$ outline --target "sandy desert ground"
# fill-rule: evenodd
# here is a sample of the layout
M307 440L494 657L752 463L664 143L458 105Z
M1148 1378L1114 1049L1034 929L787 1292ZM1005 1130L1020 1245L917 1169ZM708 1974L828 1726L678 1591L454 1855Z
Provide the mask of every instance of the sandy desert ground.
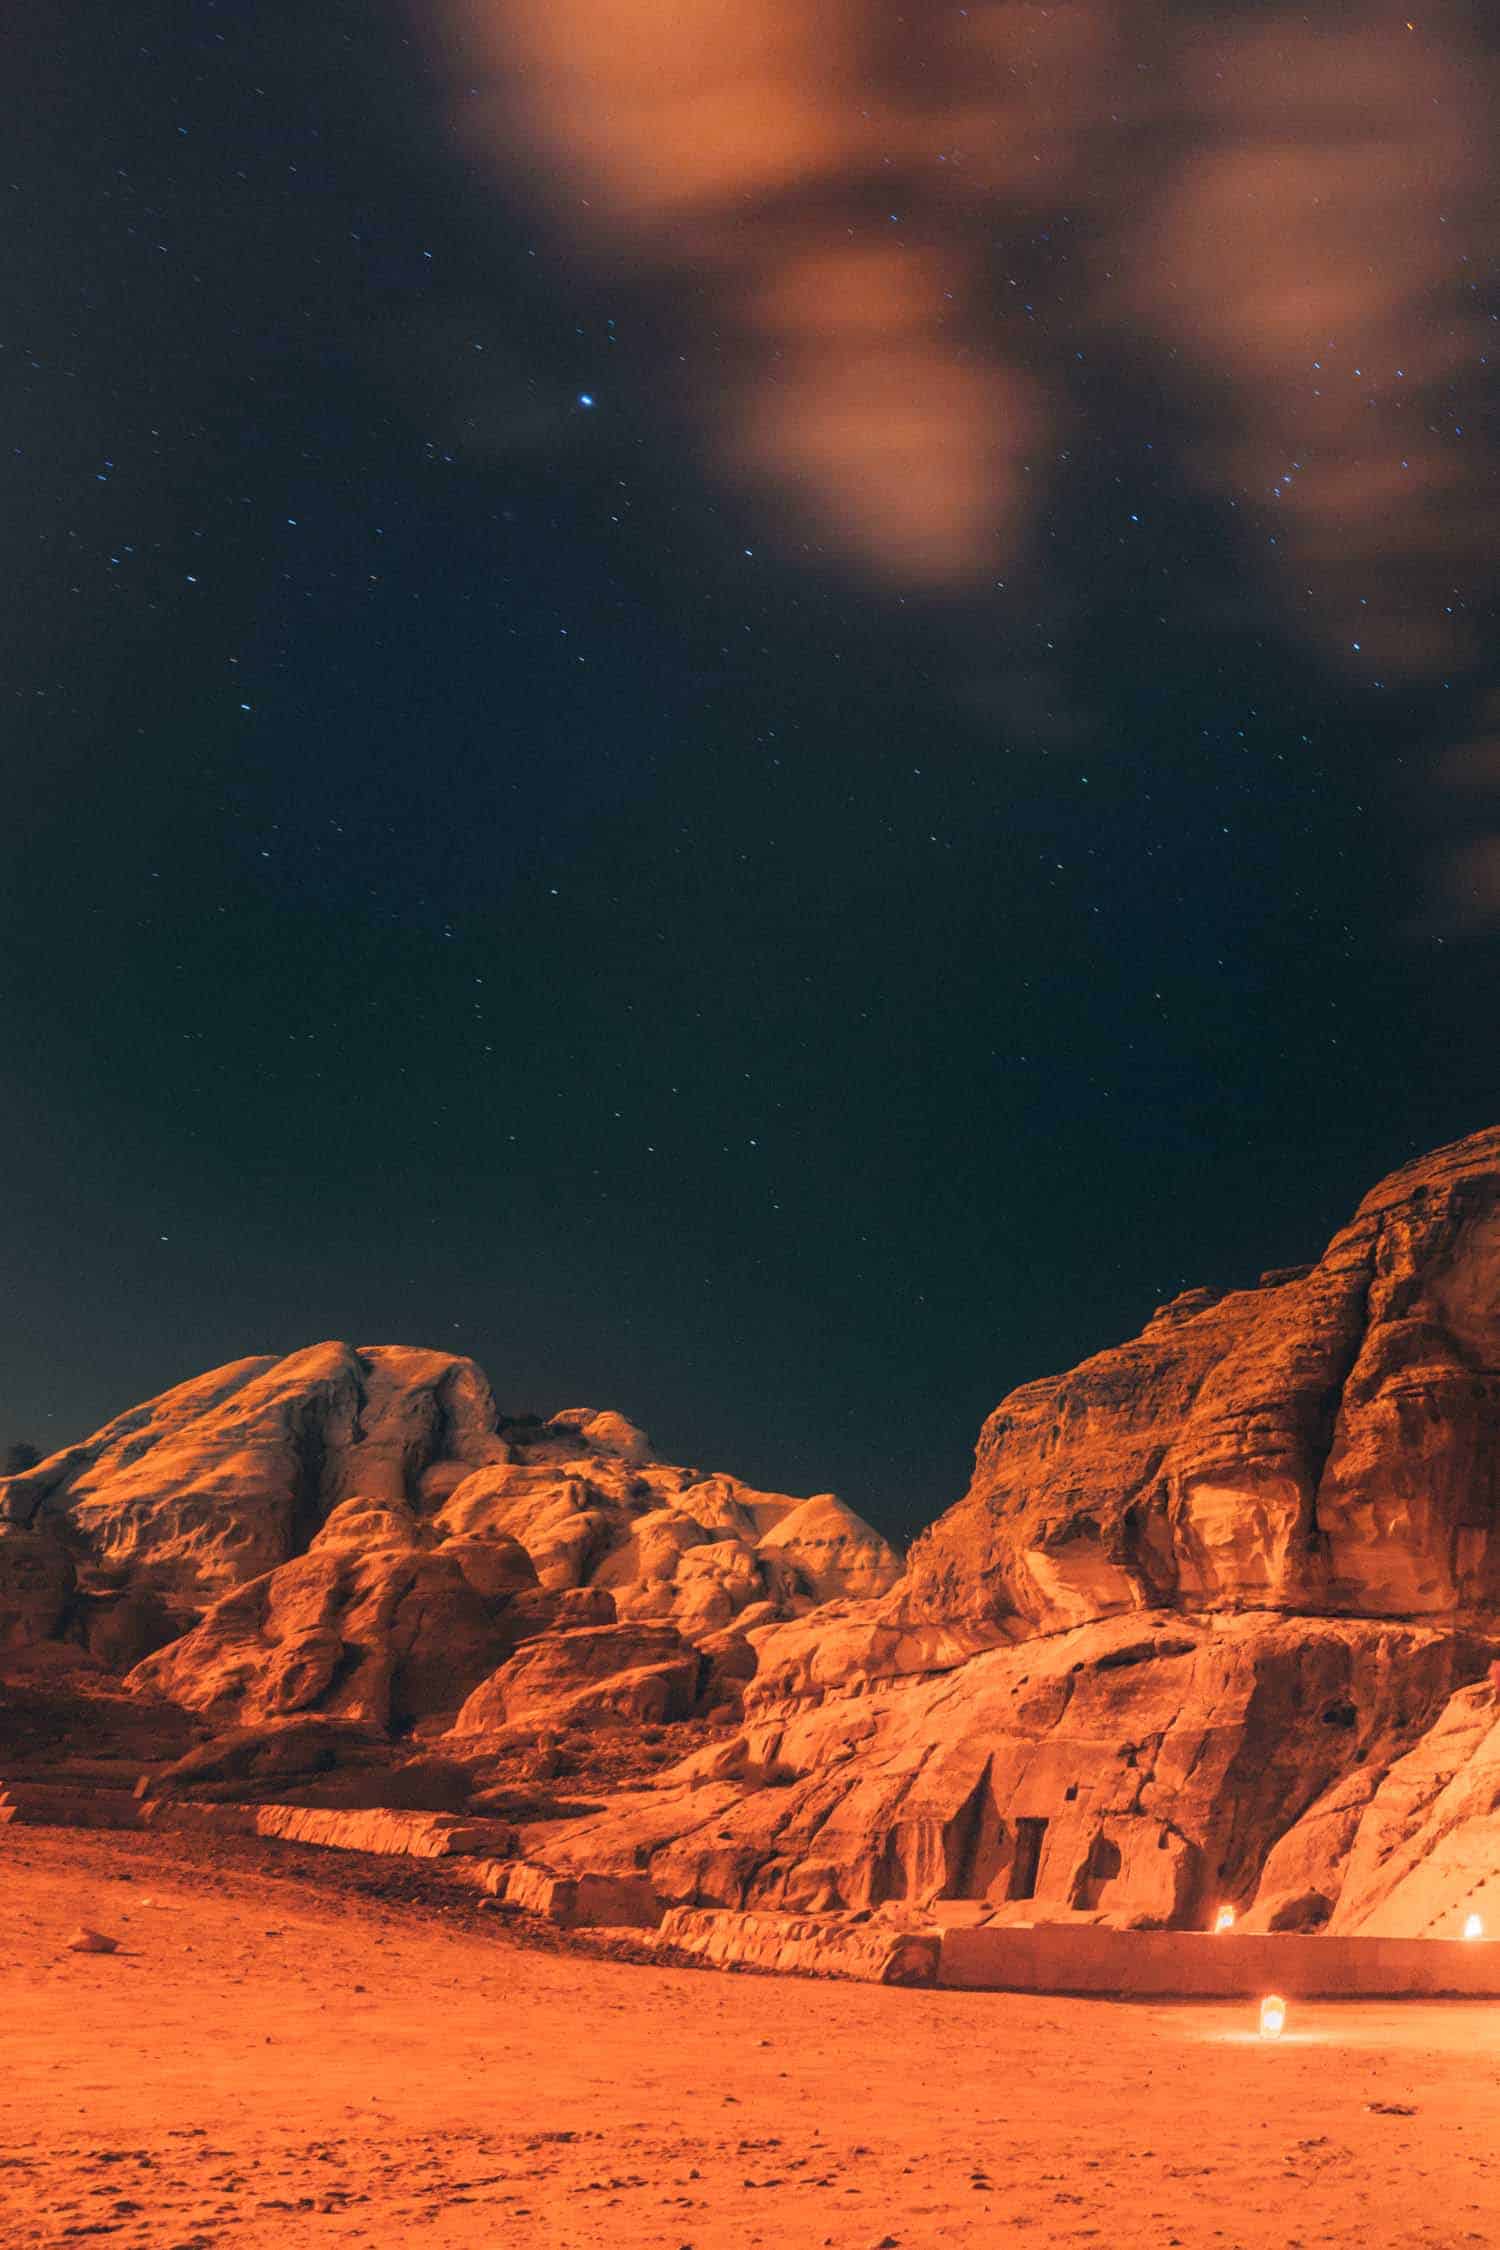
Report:
M278 2250L305 2244L729 2250L744 2245L922 2250L958 2243L1271 2246L1500 2244L1500 2008L1305 2005L1277 2048L1255 2041L1238 2006L1143 2006L917 1991L672 1969L530 1943L431 1875L385 1897L392 1880L255 1846L204 1865L164 1838L1 1830L0 2244L11 2250L105 2237L127 2250ZM121 1951L97 1957L65 1949L80 1921L119 1937Z

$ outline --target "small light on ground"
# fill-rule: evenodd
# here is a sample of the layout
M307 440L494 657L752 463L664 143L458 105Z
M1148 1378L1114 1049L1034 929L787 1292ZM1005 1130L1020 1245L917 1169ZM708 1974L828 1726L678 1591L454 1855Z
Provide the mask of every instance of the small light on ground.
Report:
M1259 2025L1261 2038L1274 2039L1281 2035L1286 2019L1286 2003L1280 1996L1270 1995L1263 1999L1260 2006Z
M1467 1916L1464 1926L1463 1935L1466 1940L1474 1940L1481 1939L1484 1935L1484 1924L1481 1916L1477 1913L1471 1913Z
M1232 1929L1235 1924L1235 1911L1232 1906L1224 1906L1218 1910L1213 1927L1216 1932L1223 1932Z

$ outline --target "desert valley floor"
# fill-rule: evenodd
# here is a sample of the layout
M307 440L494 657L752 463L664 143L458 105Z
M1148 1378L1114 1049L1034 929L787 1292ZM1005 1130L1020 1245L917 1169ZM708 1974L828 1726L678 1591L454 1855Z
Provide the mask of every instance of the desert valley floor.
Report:
M1148 2006L895 1988L649 1966L523 1928L417 1870L244 1840L203 1848L163 1836L11 1829L0 1841L7 1909L0 1930L0 2241L9 2250L105 2239L125 2250L267 2250L326 2245L727 2250L733 2245L919 2250L1016 2238L1034 2245L1500 2245L1500 2007L1456 2004L1300 2005L1279 2046L1261 2045L1240 2005ZM112 1956L66 1950L80 1922L120 1939Z

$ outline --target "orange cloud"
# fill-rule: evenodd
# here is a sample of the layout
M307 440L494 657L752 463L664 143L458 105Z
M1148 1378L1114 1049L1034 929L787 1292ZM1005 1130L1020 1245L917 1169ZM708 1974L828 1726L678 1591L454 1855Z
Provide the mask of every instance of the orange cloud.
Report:
M1202 478L1274 522L1275 569L1307 598L1330 650L1376 655L1389 672L1463 659L1463 639L1436 582L1489 565L1494 547L1485 509L1476 506L1475 447L1447 407L1457 385L1470 388L1481 350L1476 313L1462 286L1464 249L1493 238L1484 107L1493 87L1472 56L1412 41L1401 17L1373 5L1335 25L1272 19L1203 34L1179 73L1187 145L1137 225L1131 310L1141 329L1215 385L1215 409L1197 461Z
M955 308L975 298L978 262L969 247L893 239L884 180L905 205L908 169L919 156L934 182L911 216L949 197L934 141L953 119L932 119L881 80L870 9L858 0L810 11L772 0L663 6L628 0L456 0L472 57L487 70L485 100L471 107L463 130L492 162L539 167L557 220L598 257L676 276L684 291L683 328L723 339L713 395L694 401L707 451L722 473L779 503L788 536L906 580L942 586L981 579L1023 534L1025 457L1049 420L1036 385L1021 371L974 347Z
M1412 671L1466 660L1465 626L1451 587L1492 570L1494 541L1464 410L1487 335L1473 290L1498 233L1490 142L1495 66L1452 25L1443 40L1415 35L1385 0L1354 0L1331 20L1260 3L1185 22L1170 0L1085 0L1047 7L1012 1L901 13L864 0L446 0L464 56L467 141L604 270L664 281L664 363L714 368L688 402L707 460L790 538L895 581L971 594L1042 548L1037 522L1074 439L1089 434L1076 403L1079 337L1158 372L1162 447L1234 512L1246 574L1337 659ZM1073 256L1032 257L1041 233L1067 225Z

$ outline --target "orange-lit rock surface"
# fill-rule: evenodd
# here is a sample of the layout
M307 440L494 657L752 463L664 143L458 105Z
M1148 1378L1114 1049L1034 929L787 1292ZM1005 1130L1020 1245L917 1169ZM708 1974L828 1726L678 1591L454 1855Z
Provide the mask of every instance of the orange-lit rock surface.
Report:
M889 1614L909 1624L961 1625L978 1644L1136 1609L1269 1609L1373 1617L1494 1619L1500 1603L1500 1132L1490 1130L1402 1169L1377 1186L1316 1264L1222 1296L1196 1290L1161 1309L1137 1339L1010 1395L982 1428L970 1492L919 1540Z
M874 1908L890 1900L1033 1900L1036 1913L1086 1909L1120 1925L1200 1923L1224 1902L1243 1908L1256 1896L1269 1844L1350 1777L1380 1774L1422 1738L1477 1653L1431 1626L1242 1616L1190 1620L1161 1613L1114 1620L986 1652L950 1670L789 1706L755 1702L744 1730L600 1812L534 1831L527 1842L555 1864L625 1869L644 1855L663 1899L800 1912Z
M471 1361L431 1351L326 1344L280 1359L246 1359L168 1392L24 1474L0 1482L0 1646L21 1647L53 1637L85 1645L106 1664L222 1722L249 1723L310 1710L395 1730L457 1708L527 1640L560 1629L653 1626L698 1688L697 1662L686 1647L737 1627L799 1613L834 1594L878 1595L900 1570L889 1545L830 1494L802 1501L651 1459L649 1440L618 1414L569 1409L550 1420L501 1416L484 1375ZM552 1701L576 1699L563 1651L549 1673ZM488 1700L495 1715L521 1692L513 1675ZM541 1701L533 1650L525 1708L534 1717ZM730 1655L712 1678L751 1669ZM652 1694L628 1706L644 1718Z
M1250 1926L1319 1927L1353 1935L1461 1937L1472 1915L1489 1938L1500 1937L1500 1697L1492 1685L1476 1685L1456 1692L1432 1725L1389 1765L1362 1768L1322 1794L1278 1842L1268 1860Z
M137 1689L250 1731L191 1753L163 1789L266 1795L258 1761L306 1757L277 1730L337 1721L349 1739L348 1770L315 1801L490 1813L517 1825L521 1886L644 1884L663 1907L718 1907L714 1945L730 1943L739 1913L946 1916L969 1908L1137 1926L1200 1926L1231 1905L1249 1928L1445 1934L1473 1910L1500 1924L1500 1515L1500 1130L1407 1165L1372 1192L1317 1262L1229 1294L1187 1292L1118 1349L1012 1394L983 1427L970 1491L919 1540L902 1577L885 1543L829 1495L799 1503L652 1461L645 1437L619 1417L576 1410L545 1423L501 1417L473 1364L436 1354L328 1346L278 1362L245 1362L170 1394L4 1487L0 1571L12 1641L46 1631L124 1650L171 1606L180 1629L128 1675Z
M877 1921L859 1923L827 1916L760 1915L679 1907L670 1910L659 1929L660 1944L719 1965L742 1963L812 1975L832 1975L881 1984L920 1986L937 1982L938 1942L931 1936L903 1931Z
M337 1506L306 1552L219 1599L196 1628L138 1664L131 1678L184 1705L243 1722L313 1710L378 1728L403 1727L436 1711L449 1711L516 1646L516 1629L506 1627L513 1596L537 1582L525 1553L511 1541L491 1551L493 1592L475 1589L460 1556L436 1546L404 1504L377 1508L353 1499Z
M984 1425L969 1493L917 1542L904 1579L879 1602L844 1602L751 1632L757 1660L742 1731L598 1813L539 1836L554 1864L647 1864L664 1900L799 1911L863 1911L889 1901L989 1900L1041 1915L1086 1911L1123 1924L1198 1924L1226 1905L1275 1928L1369 1927L1400 1935L1447 1924L1500 1862L1493 1765L1496 1689L1483 1681L1500 1640L1500 1530L1493 1465L1500 1454L1500 1133L1485 1133L1406 1168L1377 1187L1318 1263L1222 1297L1195 1291L1161 1311L1136 1340L1011 1396Z
M596 1725L620 1722L658 1722L687 1717L698 1698L700 1656L673 1626L662 1624L613 1624L547 1633L530 1641L468 1696L454 1722L453 1736L487 1735L513 1725Z

